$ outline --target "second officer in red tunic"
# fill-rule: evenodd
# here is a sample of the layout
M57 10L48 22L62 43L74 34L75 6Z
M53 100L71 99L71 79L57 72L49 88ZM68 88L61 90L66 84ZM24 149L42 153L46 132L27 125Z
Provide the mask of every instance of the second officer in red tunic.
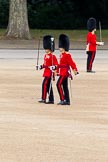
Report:
M68 52L69 50L69 46L70 42L69 41L69 37L67 35L63 34L62 33L59 37L59 41L60 57L60 61L58 66L59 70L59 77L57 83L57 87L60 98L60 103L59 101L58 105L70 105L70 100L68 86L68 77L70 76L71 72L71 67L73 71L76 76L78 74L78 70L75 63L72 58L70 53Z

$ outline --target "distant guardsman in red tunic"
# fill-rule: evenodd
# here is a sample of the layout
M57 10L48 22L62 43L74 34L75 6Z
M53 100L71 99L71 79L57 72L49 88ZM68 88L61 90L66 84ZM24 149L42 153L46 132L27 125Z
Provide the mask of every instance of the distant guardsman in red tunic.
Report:
M75 75L77 75L79 73L75 63L72 58L70 53L68 52L69 50L69 46L70 42L69 41L69 37L67 35L63 34L62 33L59 37L59 41L60 57L60 61L58 66L59 70L59 77L57 83L57 88L60 98L60 103L59 101L58 105L70 105L69 89L68 88L68 77L72 77L71 74L71 67Z
M54 97L52 85L51 81L53 77L54 80L54 71L58 65L58 62L56 57L53 53L55 49L55 45L54 38L52 36L48 35L46 35L45 37L44 35L43 42L43 48L45 49L44 62L43 64L38 66L39 69L44 69L43 76L44 77L42 85L42 93L41 100L38 101L39 103L54 104ZM47 93L49 94L48 96L48 100L46 103Z
M88 56L87 57L87 72L91 73L95 73L95 71L92 71L92 67L94 59L95 59L96 51L96 46L99 45L104 45L104 42L97 42L96 39L96 33L95 35L96 27L96 19L94 18L89 18L87 22L87 28L89 32L88 33L86 39L87 46L86 47L86 52Z

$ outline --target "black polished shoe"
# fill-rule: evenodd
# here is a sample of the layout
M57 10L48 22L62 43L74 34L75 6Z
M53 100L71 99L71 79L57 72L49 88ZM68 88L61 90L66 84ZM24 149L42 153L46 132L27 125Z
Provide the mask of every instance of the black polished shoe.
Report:
M70 102L62 101L61 101L56 105L70 105Z
M40 103L46 103L46 101L42 99L42 100L37 101Z
M70 102L64 102L64 105L70 105Z
M54 104L54 101L49 101L47 102L45 103L47 104Z
M58 105L62 105L64 101L61 101L56 104Z
M70 101L68 101L64 100L64 105L70 105Z

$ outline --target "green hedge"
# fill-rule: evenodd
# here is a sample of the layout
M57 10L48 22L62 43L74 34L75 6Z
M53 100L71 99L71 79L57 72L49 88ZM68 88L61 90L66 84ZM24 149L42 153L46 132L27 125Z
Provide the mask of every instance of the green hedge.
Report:
M81 5L79 4L83 2L81 1L75 0L77 1L71 0L27 0L28 4L28 16L29 24L30 28L35 29L86 29L86 24L87 20L90 16L94 16L98 22L99 19L102 23L102 28L104 28L104 29L108 27L108 23L107 18L108 20L108 14L107 5L101 6L104 4L102 3L101 5L99 2L98 0L93 4L92 3L90 0L85 0L85 5ZM0 0L0 28L6 28L8 24L9 12L9 0ZM99 7L95 8L96 4L97 6ZM99 3L100 5L97 5Z
M7 27L8 21L8 19L9 15L8 17L9 13L9 1L7 0L0 0L0 28L4 28Z
M30 27L32 28L49 29L78 29L83 28L86 24L86 19L80 19L79 17L75 16L75 15L74 11L69 12L68 9L67 7L67 9L62 7L61 9L60 6L56 5L47 5L43 7L44 6L39 6L33 5L35 6L29 5L28 6L28 15Z

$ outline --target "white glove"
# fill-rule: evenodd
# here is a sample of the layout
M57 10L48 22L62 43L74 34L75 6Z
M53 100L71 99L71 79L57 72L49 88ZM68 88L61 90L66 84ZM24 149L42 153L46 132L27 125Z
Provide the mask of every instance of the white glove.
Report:
M36 65L36 70L41 70L43 68L42 65Z
M104 42L99 42L99 45L102 46L104 45Z
M51 71L56 69L56 66L53 65L49 67Z

